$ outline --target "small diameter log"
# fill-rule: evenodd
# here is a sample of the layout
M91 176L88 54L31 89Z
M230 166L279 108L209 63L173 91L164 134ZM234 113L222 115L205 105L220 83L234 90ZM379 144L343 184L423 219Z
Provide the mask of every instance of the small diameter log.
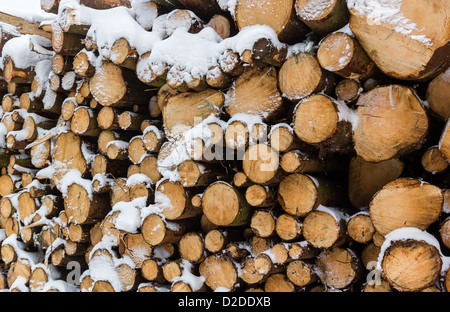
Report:
M298 42L305 34L309 32L308 28L296 17L294 6L294 0L289 0L282 3L262 3L256 4L250 0L245 0L238 3L235 8L235 20L239 30L247 26L256 25L258 24L270 26L278 36L279 40L286 43L291 44Z
M446 95L446 91L450 86L450 66L442 73L435 78L429 83L427 88L425 97L429 105L430 109L444 120L448 120L450 116L450 103L449 99Z
M84 44L82 42L83 37L79 35L66 32L64 32L59 23L52 23L51 27L52 39L51 37L52 48L55 53L65 55L69 55L73 56L77 54L81 50L84 48Z
M347 239L347 234L346 232L347 228L346 219L340 211L334 208L330 208L321 206L316 210L309 213L303 221L302 233L306 241L316 248L330 248L335 246L339 246L345 243Z
M134 164L140 164L143 160L148 154L144 146L143 140L143 136L141 135L137 135L139 136L134 136L129 142L127 149L128 157L130 161Z
M272 236L275 232L275 225L276 219L274 215L270 211L264 210L258 210L253 213L250 222L250 227L253 232L257 236L265 238Z
M226 257L221 255L216 256L212 255L206 258L199 266L199 271L200 275L205 277L205 284L213 290L215 290L220 287L221 288L230 289L231 290L235 288L238 281L238 274L237 269L232 261Z
M291 126L287 124L283 123L279 123L272 126L270 132L268 136L268 141L271 147L281 153L288 152L286 151L292 150L298 147L299 145L298 139L297 139Z
M359 81L357 80L345 78L338 82L335 88L335 93L338 99L342 100L343 101L348 104L355 102L359 97L361 94L363 90Z
M368 56L355 38L343 32L335 32L327 36L320 42L317 54L317 58L321 66L325 69L342 77L352 79L356 79L363 81L373 76L376 67L373 61Z
M19 102L19 97L15 95L11 94L5 94L2 99L1 108L2 106L3 112L11 112L18 106Z
M298 150L293 150L285 153L281 156L280 165L283 170L288 173L321 173L338 172L343 170L343 160L339 158L328 158L323 160L319 159L315 156L310 156Z
M312 0L295 0L295 7L296 13L300 20L304 23L313 31L321 36L324 36L341 28L348 24L350 15L347 6L346 1L342 0L335 0L329 1L319 4Z
M293 283L288 279L284 273L278 273L271 275L267 280L264 285L264 291L267 292L293 292L295 291L295 287Z
M440 226L440 230L439 231L442 242L447 248L450 248L450 218L446 218L441 224Z
M194 230L197 225L195 220L191 219L184 219L173 221L166 221L160 216L156 214L151 214L143 219L141 228L141 232L146 242L151 246L155 246L167 243L177 243L185 233L189 231Z
M450 130L449 132L450 126L450 118L446 123L444 128L441 134L438 146L439 150L448 162L450 159Z
M151 125L144 128L143 133L143 140L144 146L147 151L151 153L155 153L159 151L162 145L165 141L165 139L162 131L155 126Z
M240 113L258 115L265 121L275 117L282 107L282 98L278 88L277 72L275 67L269 66L262 69L254 67L250 67L234 81L233 85L227 93L228 99L224 110L231 116Z
M245 196L246 200L251 206L256 207L274 207L276 199L274 190L269 189L269 187L256 184L250 186L246 189Z
M156 196L155 201L161 205L163 209L162 214L167 220L177 220L195 217L201 215L201 210L197 208L192 206L190 199L192 195L188 189L183 187L179 182L172 182L169 180L165 180L160 183L156 189Z
M275 227L275 231L279 238L284 241L292 241L297 240L300 236L302 232L302 221L298 218L294 216L287 214L281 214L276 220Z
M19 108L24 109L28 112L33 113L40 113L42 110L44 105L43 105L42 101L39 100L35 98L34 97L31 93L24 93L20 96L19 103L20 103ZM3 103L2 106L3 108Z
M95 112L91 108L84 106L78 106L74 111L73 115L71 119L71 131L76 134L82 136L98 136L101 130L98 126Z
M192 11L184 9L175 9L168 13L166 19L166 24L167 26L165 30L167 36L171 36L176 28L180 27L184 28L187 32L195 34L202 30L204 26L202 20L197 16Z
M67 56L59 54L54 54L52 58L52 70L55 74L59 75L63 75L68 71L72 70L73 63L74 59L72 56Z
M188 232L182 236L178 243L178 250L181 258L186 260L192 263L199 263L203 261L206 257L206 253L204 239L204 234L197 232Z
M334 79L332 75L323 69L321 67L316 56L306 52L302 52L291 56L281 66L278 78L280 89L284 97L291 101L296 102L315 93L322 92L329 93L333 85Z
M443 204L443 194L441 189L428 183L412 178L399 178L387 184L377 192L370 202L370 215L374 226L377 232L383 236L396 229L402 227L414 227L425 230L434 222L439 218Z
M221 168L213 165L209 165L205 163L201 163L190 160L184 160L177 168L180 175L180 182L183 187L192 187L207 186L219 180L225 175Z
M334 248L327 249L321 252L316 259L317 274L321 282L327 287L334 289L343 289L348 287L357 280L361 272L361 266L360 261L354 252L348 248L332 247Z
M355 156L350 161L348 169L349 170L348 187L349 200L355 208L369 207L368 206L374 194L386 184L400 177L405 167L403 161L395 158L375 163L365 161L361 156Z
M143 84L137 81L136 77L132 75L133 72L122 68L110 62L105 62L97 68L95 73L89 81L89 88L94 99L103 106L120 107L131 107L136 104L148 105L148 99L144 91Z
M382 269L382 274L392 287L399 291L410 292L419 291L434 285L439 277L442 266L442 261L439 249L435 245L428 243L428 238L434 239L431 235L427 233L427 237L424 241L419 238L415 239L412 237L401 237L390 239L384 244L380 256L379 263ZM418 233L422 231L413 228L410 230Z
M147 280L152 282L156 282L163 283L167 281L163 275L163 269L164 268L159 265L157 260L149 257L142 262L141 271L142 276Z
M123 258L125 255L130 257L137 268L142 268L146 260L152 256L152 252L153 250L151 246L147 244L143 237L142 233L131 234L133 233L127 233L119 243L119 252ZM141 271L144 272L144 270Z
M15 192L17 190L16 189L20 188L20 176L18 175L9 175L5 174L0 176L0 196L4 197Z
M24 69L18 68L15 66L14 62L10 57L6 56L3 62L4 67L3 72L4 80L9 83L11 82L20 83L31 83L35 77L35 73L32 69L28 68Z
M398 155L404 154L421 147L428 129L428 118L418 98L410 88L402 85L390 85L388 86L378 87L364 94L358 99L356 112L358 119L358 126L354 129L353 138L355 149L358 155L367 161L376 162L390 159Z
M51 161L51 144L50 140L47 140L43 142L32 147L30 151L31 161L35 168L42 168L49 164Z
M203 212L209 221L220 226L237 226L242 225L248 222L251 215L251 211L250 207L246 202L242 194L234 187L224 182L220 181L212 184L207 188L203 194L202 201Z
M233 179L233 184L234 186L239 188L248 187L252 185L253 183L248 179L247 175L243 172L238 172L234 174Z
M136 50L130 46L128 40L122 37L114 41L114 42L109 50L109 60L113 63L120 66L131 70L135 70L136 68L137 57L138 57Z
M234 25L232 26L230 19L229 19L223 15L218 14L214 14L208 22L207 26L208 26L214 29L219 35L222 39L224 39L229 38L234 30Z
M220 67L223 72L233 77L237 77L241 75L244 71L244 68L240 60L239 54L230 49L226 49L219 58L218 61Z
M246 151L242 160L243 171L252 182L264 185L271 185L279 183L284 174L283 173L279 165L279 156L277 152L267 144L261 143L249 147Z
M97 220L105 217L105 216L111 208L108 203L108 201L103 194L89 194L87 190L82 185L74 183L68 187L67 194L64 195L64 207L68 216L74 224L82 224L93 223Z
M159 181L162 177L161 173L158 170L157 157L153 156L146 156L142 161L140 165L139 164L140 173L147 175L152 181Z
M166 135L170 137L176 137L193 126L197 122L206 118L212 114L216 116L218 115L221 108L225 102L225 95L220 91L211 89L207 89L200 92L185 92L170 97L162 109L163 121Z
M95 73L95 66L91 63L93 63L95 57L93 52L83 49L74 56L73 61L73 70L79 75L85 77L92 77Z
M228 148L235 150L243 150L247 148L249 144L250 131L249 126L245 121L241 120L233 120L230 122L228 122L225 130L224 137L225 143Z
M450 47L448 43L450 36L449 25L446 21L446 17L450 9L448 2L437 10L433 10L436 5L443 4L438 0L428 0L420 3L413 1L403 1L393 3L378 0L370 5L377 8L377 12L384 12L388 10L395 10L395 12L387 16L372 18L373 9L368 9L366 1L360 2L354 2L349 5L350 17L350 28L363 48L369 56L384 73L398 79L419 81L429 80L447 68L449 64L448 54ZM415 25L414 29L407 30L406 24Z
M286 275L289 280L295 285L300 287L304 287L314 282L318 279L315 272L316 268L313 265L301 260L295 260L291 262L286 266Z
M242 239L242 233L239 231L233 231L229 229L210 229L206 234L204 238L204 242L206 250L212 253L217 253L225 249L228 243Z
M347 232L351 239L358 243L365 244L370 242L375 232L375 229L369 214L367 213L358 213L351 216L347 223Z
M25 224L29 223L27 222L26 222L29 217L36 212L37 208L37 205L35 199L31 197L30 193L25 191L21 193L18 197L18 210L20 217L21 222Z
M297 173L286 176L279 184L278 189L278 200L284 211L294 216L303 217L315 209L320 205L331 207L342 206L345 202L345 196L342 195L342 191L335 181L317 175L313 176Z
M438 146L433 146L429 148L423 153L423 154L421 158L421 164L425 171L434 175L435 174L439 174L445 172L448 167L448 163L445 157L440 151Z
M143 121L149 118L148 117L147 115L140 114L128 111L123 111L118 117L118 121L119 127L123 130L132 131L136 131L140 130L140 126Z
M52 164L57 168L56 172L53 176L53 180L58 181L62 176L66 172L64 170L77 169L82 175L87 172L88 168L88 164L87 164L82 151L82 141L80 137L75 135L71 132L66 132L58 135L55 142L54 147L51 151L52 160ZM64 164L64 168L61 168L61 164Z
M352 129L353 125L350 118L344 117L347 108L337 102L333 99L327 96L321 94L317 94L304 99L296 106L294 113L294 131L298 138L304 142L310 144L317 146L324 151L344 153L354 149L351 141L352 137ZM350 111L350 114L354 113Z

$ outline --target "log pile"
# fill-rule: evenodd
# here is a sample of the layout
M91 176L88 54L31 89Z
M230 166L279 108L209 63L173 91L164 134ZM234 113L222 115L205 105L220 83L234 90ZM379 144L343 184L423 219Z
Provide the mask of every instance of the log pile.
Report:
M40 0L44 21L0 11L1 51L0 195L1 263L0 288L11 291L152 292L246 291L285 292L329 292L450 291L450 164L450 68L450 4L444 1L288 0L284 1L146 0Z

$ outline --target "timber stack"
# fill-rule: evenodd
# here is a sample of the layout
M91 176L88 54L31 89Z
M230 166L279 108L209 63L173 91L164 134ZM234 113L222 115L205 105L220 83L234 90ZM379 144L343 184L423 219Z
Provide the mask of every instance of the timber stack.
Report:
M0 192L1 288L9 291L154 292L242 291L269 292L383 292L450 291L450 90L450 2L438 0L357 0L237 0L40 0L39 9L31 18L0 6L1 54Z

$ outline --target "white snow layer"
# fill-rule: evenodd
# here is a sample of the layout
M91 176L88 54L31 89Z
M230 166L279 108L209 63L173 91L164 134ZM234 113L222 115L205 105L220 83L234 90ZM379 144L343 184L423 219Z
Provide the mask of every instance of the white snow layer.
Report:
M413 31L422 32L424 29L418 29L417 24L405 17L400 10L404 0L347 0L347 5L349 9L352 9L366 16L369 21L374 24L378 24L383 23L391 25L395 27L394 30L399 33L406 35L410 35ZM426 37L423 33L418 35L411 35L410 38L418 41L427 46L432 46L433 44L431 39Z

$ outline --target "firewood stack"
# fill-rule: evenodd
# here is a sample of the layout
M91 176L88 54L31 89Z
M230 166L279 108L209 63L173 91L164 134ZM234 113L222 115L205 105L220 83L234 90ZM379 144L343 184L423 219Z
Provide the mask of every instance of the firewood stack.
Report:
M0 209L2 278L0 288L12 291L152 292L173 291L264 291L268 292L323 291L381 292L390 291L450 291L450 181L447 168L450 161L450 44L450 5L447 1L286 0L282 1L248 0L40 0L43 20L1 11L1 143Z

